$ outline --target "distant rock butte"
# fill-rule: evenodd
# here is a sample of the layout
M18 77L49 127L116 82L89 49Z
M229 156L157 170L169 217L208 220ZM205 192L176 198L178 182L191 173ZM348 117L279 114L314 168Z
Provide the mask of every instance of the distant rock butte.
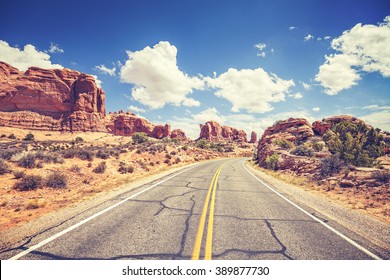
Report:
M200 130L201 128L199 139L205 139L214 142L223 142L230 141L246 143L247 141L247 136L245 131L234 128L227 126L222 126L218 123L214 121L207 121L204 125L200 124Z
M251 138L249 142L250 143L256 143L257 141L257 133L254 131L252 131L251 134Z
M35 67L31 67L24 73L4 62L0 62L0 125L7 126L45 130L72 131L107 131L104 124L105 110L105 94L103 90L97 86L94 78L90 75L67 69L43 69Z

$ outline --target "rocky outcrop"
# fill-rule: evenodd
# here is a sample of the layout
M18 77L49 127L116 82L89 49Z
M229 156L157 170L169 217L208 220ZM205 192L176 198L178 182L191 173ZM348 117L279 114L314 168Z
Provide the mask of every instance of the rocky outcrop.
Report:
M170 135L171 140L172 139L177 139L181 141L190 141L190 140L181 129L173 129Z
M4 62L0 62L0 125L34 129L69 131L107 131L104 124L105 108L105 94L103 90L97 86L94 78L90 75L67 69L43 69L36 67L31 67L24 73Z
M323 135L330 129L331 125L330 123L323 121L316 121L312 124L312 128L315 134L318 135L322 136Z
M234 128L227 126L222 126L218 123L214 121L207 121L204 125L200 124L200 135L198 139L205 139L214 142L226 142L231 141L244 143L247 142L247 136L245 131Z
M249 143L256 143L257 141L257 133L254 131L251 132L251 137Z
M338 115L340 116L335 116L322 119L322 121L316 121L312 124L312 128L315 134L318 135L323 136L332 126L342 122L344 121L356 124L363 124L369 128L372 128L363 121L355 117L347 115Z
M138 117L134 114L129 112L125 113L122 110L118 113L114 113L110 114L106 117L107 129L115 135L122 136L130 136L137 132L143 132L150 137L160 139L167 137L171 135L170 127L171 126L167 124L163 125L155 125L143 118Z

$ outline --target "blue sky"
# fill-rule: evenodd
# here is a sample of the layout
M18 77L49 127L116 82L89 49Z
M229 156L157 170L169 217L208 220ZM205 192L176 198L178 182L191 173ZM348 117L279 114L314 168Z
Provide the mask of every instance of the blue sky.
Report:
M277 120L293 117L304 117L311 121L332 115L351 114L362 118L377 127L390 130L390 16L390 5L388 1L223 1L184 0L180 1L63 1L60 6L51 1L5 1L0 2L0 59L22 69L32 65L47 68L64 67L96 75L107 95L107 111L130 110L156 123L170 123L173 128L181 128L192 138L199 136L199 124L211 119L245 130L249 134L252 129L261 134L263 130Z

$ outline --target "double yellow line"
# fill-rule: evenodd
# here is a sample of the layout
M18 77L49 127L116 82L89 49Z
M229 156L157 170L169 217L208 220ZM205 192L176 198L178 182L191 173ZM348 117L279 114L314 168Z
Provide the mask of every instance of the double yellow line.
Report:
M218 169L214 175L208 190L205 203L203 209L201 216L200 221L197 232L193 251L192 256L192 260L199 260L200 254L205 225L208 208L209 204L210 204L209 218L208 221L206 241L205 254L205 260L210 260L212 256L212 248L213 226L214 220L215 202L217 183L219 175L226 162L225 161ZM211 202L209 201L211 197Z

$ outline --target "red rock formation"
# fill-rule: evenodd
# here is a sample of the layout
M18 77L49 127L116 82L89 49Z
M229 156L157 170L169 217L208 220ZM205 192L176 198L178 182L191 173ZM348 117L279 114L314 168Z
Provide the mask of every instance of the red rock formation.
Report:
M172 139L177 139L181 141L188 141L190 140L181 129L173 129L170 135L171 140Z
M270 144L273 140L278 138L288 140L292 142L298 142L303 141L315 135L314 134L311 126L306 119L300 118L289 118L288 120L280 121L265 130L259 143L259 146L267 143Z
M257 141L257 133L254 131L252 131L251 134L251 138L249 142L250 143L256 143Z
M108 131L115 135L124 136L130 136L137 132L142 132L146 133L150 137L160 139L167 137L171 135L170 130L170 125L167 124L163 125L155 125L151 123L147 120L142 118L137 117L135 114L129 112L127 113L120 111L119 113L115 113L109 114L106 118L107 127Z
M316 121L312 124L312 128L315 133L316 134L321 136L323 135L330 129L331 125L330 123L323 121Z
M331 127L331 126L339 123L345 121L356 124L361 123L359 124L363 124L369 128L372 128L363 121L355 117L347 115L341 115L339 116L335 116L326 118L321 121L315 121L312 125L313 130L316 134L321 136L327 132Z
M64 131L106 131L104 124L105 108L105 94L103 90L97 87L94 78L90 75L67 69L43 69L35 67L31 67L24 73L4 62L0 62L0 125L18 127L22 128L59 130Z
M243 142L247 142L247 136L245 132L246 131L236 129L228 126L222 126L218 123L214 121L208 121L204 125L200 124L200 130L201 128L199 139L205 139L214 142L224 142L228 141Z

